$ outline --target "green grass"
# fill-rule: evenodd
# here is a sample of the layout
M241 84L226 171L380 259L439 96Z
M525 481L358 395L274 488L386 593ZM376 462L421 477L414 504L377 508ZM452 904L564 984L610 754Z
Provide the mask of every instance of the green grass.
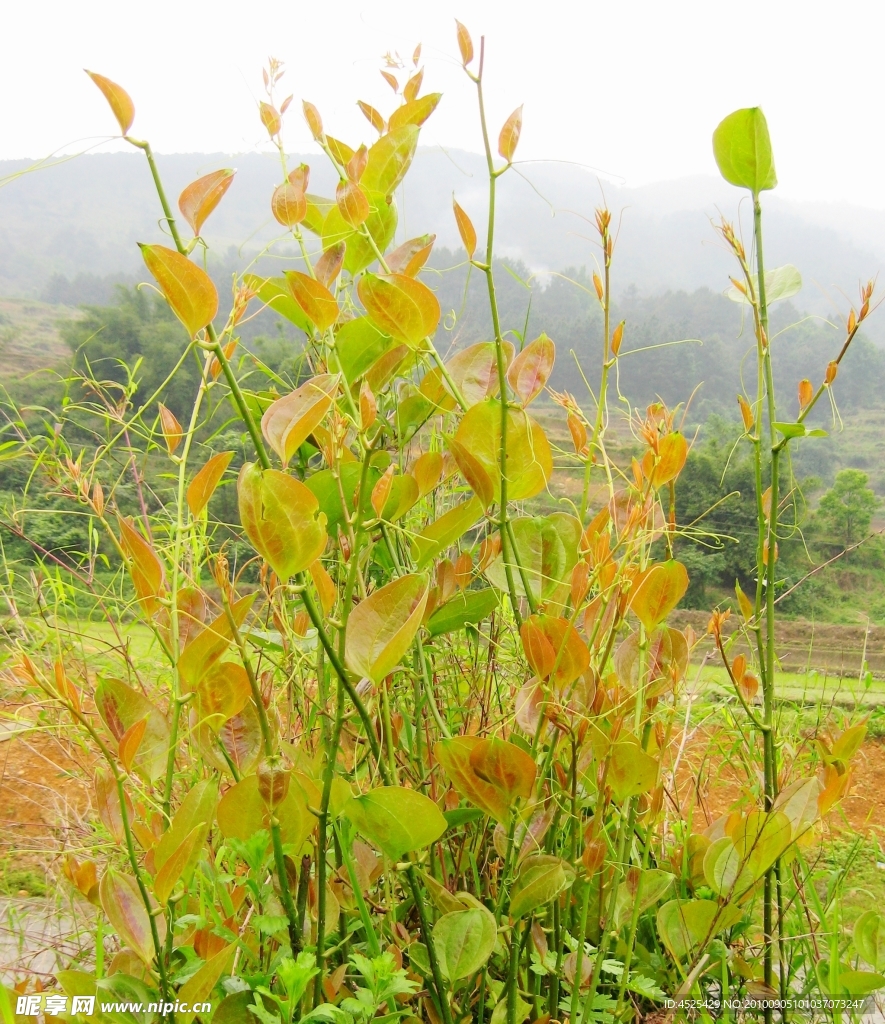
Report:
M777 672L776 677L776 691L779 698L802 704L837 704L844 707L861 706L885 706L885 679L869 678L869 685L858 681L857 677L848 677L811 670L807 672ZM723 667L716 665L706 665L698 672L698 666L689 669L688 678L691 684L703 693L724 692L733 695L733 688Z

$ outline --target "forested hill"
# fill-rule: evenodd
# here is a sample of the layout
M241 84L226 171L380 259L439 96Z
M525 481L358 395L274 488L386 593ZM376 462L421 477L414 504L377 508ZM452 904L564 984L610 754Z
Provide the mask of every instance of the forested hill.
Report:
M594 173L573 165L553 162L519 165L499 181L497 252L538 273L593 265L595 254L588 217L605 200L619 222L614 278L616 295L625 296L631 287L644 296L705 287L721 292L732 269L728 256L717 243L710 221L721 213L736 219L741 198L739 191L711 178L694 178L629 189L601 181ZM0 163L0 294L38 296L73 304L108 300L111 281L142 278L135 242L159 239L158 206L148 169L140 153L119 153L79 156L29 171L29 161ZM787 202L766 193L766 243L769 266L793 262L802 272L806 287L794 301L799 308L831 316L840 302L840 291L853 298L859 280L875 276L885 262L885 213ZM238 168L234 184L207 226L215 270L239 267L279 236L268 201L280 177L279 162L271 155L183 154L158 157L171 197L197 176L226 165ZM458 242L450 204L453 192L478 224L485 214L486 194L483 159L469 152L420 149L402 195L398 195L400 237L435 232L440 246L454 247ZM329 194L334 183L321 155L296 156L312 166L311 190Z

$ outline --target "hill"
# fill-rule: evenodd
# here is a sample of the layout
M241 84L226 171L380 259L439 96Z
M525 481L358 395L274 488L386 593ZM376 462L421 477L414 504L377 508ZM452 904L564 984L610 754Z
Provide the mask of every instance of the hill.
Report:
M592 266L595 256L587 219L604 200L620 220L615 277L617 295L632 289L644 296L704 287L721 292L732 269L729 256L717 245L710 221L722 213L732 219L738 217L740 193L714 178L691 178L633 188L618 187L575 165L556 163L521 164L499 182L498 254L523 263L530 273L545 276L568 267ZM30 296L71 303L107 301L113 280L139 280L143 277L135 241L159 238L158 208L148 169L140 153L85 155L38 168L26 161L0 161L0 285L0 294ZM885 263L885 212L786 202L766 195L766 243L771 267L790 262L800 268L806 285L795 300L797 308L829 316L843 305L839 293L854 297L858 280L875 276ZM280 178L279 162L270 154L164 154L157 158L171 197L199 175L222 166L237 167L237 179L209 223L207 234L216 270L240 268L280 236L269 210L270 194ZM439 246L457 247L458 241L450 206L453 193L479 224L487 204L483 158L470 152L421 149L399 202L401 237L435 231ZM321 155L291 156L312 164L311 190L329 195L335 183ZM871 337L885 340L885 328L873 325Z

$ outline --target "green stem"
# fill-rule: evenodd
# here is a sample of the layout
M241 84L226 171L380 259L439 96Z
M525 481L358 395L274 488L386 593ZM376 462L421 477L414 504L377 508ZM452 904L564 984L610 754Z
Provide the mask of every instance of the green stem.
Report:
M253 701L259 720L265 756L271 768L276 766L278 759L274 749L273 738L257 678L226 594L222 593L222 600L225 613L245 671L249 682ZM296 951L301 940L301 929L289 884L283 848L280 822L276 814L276 805L268 805L271 813L270 825L276 872L280 889L281 902L287 919L291 950Z

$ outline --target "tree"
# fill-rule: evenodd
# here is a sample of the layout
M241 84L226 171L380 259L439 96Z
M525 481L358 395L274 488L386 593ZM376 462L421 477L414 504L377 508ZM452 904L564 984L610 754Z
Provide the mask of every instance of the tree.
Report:
M135 376L139 385L132 402L137 409L153 394L173 370L187 347L188 337L164 300L146 290L121 287L118 291L118 303L113 306L87 306L82 317L62 325L62 336L74 353L75 368L102 380L125 384L131 371L138 365ZM166 387L162 401L180 417L186 416L199 380L199 368L197 358L189 355Z
M850 468L839 471L835 479L834 486L822 496L819 506L818 513L822 520L839 536L844 549L848 547L867 533L874 513L881 501L868 486L868 475L860 470Z

